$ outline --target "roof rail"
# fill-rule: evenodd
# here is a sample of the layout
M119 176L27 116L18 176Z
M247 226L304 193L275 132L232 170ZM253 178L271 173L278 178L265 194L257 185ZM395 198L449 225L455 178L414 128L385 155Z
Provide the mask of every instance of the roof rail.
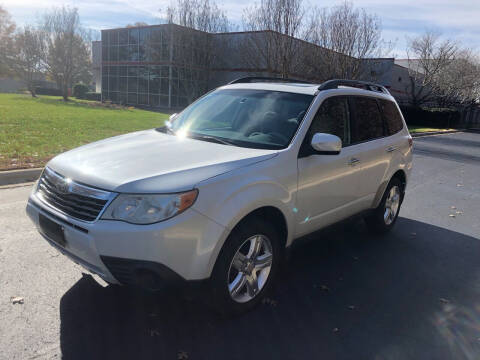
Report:
M294 83L311 84L310 82L296 79L283 78L273 77L243 77L238 79L237 79L230 82L228 84L248 83L261 82L275 82Z
M389 91L385 87L381 85L369 82L355 80L333 79L335 80L330 80L323 83L319 86L318 90L320 91L325 90L336 89L341 86L359 88L371 91L379 92L384 93L390 95Z

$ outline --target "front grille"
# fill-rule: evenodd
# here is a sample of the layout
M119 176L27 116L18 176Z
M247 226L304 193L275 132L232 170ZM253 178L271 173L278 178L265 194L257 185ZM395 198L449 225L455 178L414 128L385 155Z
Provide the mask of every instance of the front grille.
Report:
M90 222L96 220L103 209L112 197L112 193L82 185L68 179L54 172L46 167L39 181L37 191L37 196L48 205L68 215L81 220Z

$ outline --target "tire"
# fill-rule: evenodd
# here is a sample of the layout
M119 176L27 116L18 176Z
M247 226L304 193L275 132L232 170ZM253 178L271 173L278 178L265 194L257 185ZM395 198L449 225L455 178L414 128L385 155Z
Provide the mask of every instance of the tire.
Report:
M384 234L391 230L394 226L397 220L403 198L403 188L404 186L400 180L396 177L391 179L378 206L372 213L365 217L365 221L370 231L376 234Z
M272 224L261 219L250 218L240 223L232 232L227 239L219 255L213 271L211 281L214 309L222 315L233 315L242 313L255 307L267 294L279 268L281 255L281 239Z

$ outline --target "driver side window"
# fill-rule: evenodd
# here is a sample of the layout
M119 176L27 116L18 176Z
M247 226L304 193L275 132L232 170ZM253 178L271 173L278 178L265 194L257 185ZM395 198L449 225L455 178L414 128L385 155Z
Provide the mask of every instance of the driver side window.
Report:
M312 121L309 131L309 139L316 133L325 133L338 136L342 141L342 146L350 145L350 121L348 103L347 98L342 96L333 97L327 98L321 105Z

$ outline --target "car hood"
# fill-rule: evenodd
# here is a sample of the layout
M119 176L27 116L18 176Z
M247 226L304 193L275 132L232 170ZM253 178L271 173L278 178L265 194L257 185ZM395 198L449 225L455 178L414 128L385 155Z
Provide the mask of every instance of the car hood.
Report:
M152 129L119 136L103 140L77 148L59 155L50 161L47 166L62 175L84 184L111 191L138 193L163 193L184 191L192 189L198 182L244 166L268 159L276 155L276 150L253 149L219 144L171 135L162 133Z

